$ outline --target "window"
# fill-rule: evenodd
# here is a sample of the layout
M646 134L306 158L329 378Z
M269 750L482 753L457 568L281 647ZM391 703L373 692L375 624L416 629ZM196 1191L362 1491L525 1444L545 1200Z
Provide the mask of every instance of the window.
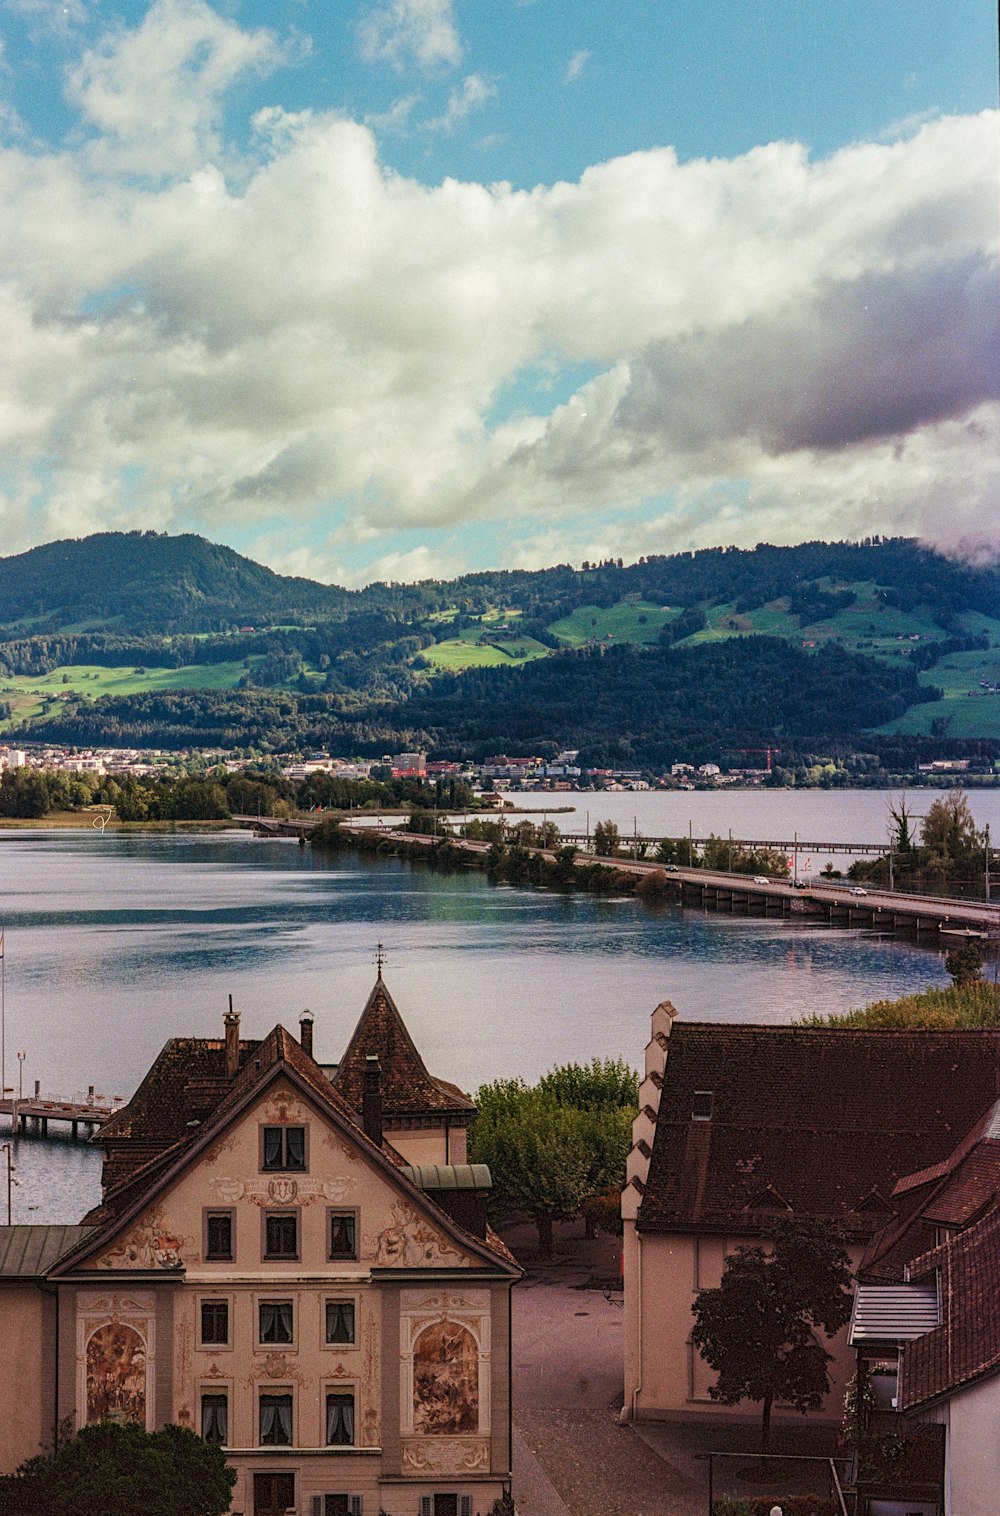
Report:
M329 1256L330 1260L343 1259L355 1259L357 1255L357 1216L355 1211L329 1211Z
M264 1344L290 1344L294 1341L293 1324L293 1306L290 1300L260 1301L259 1306L259 1343Z
M260 1444L264 1446L290 1446L292 1441L293 1402L291 1393L261 1393L259 1402Z
M353 1392L338 1391L326 1394L326 1445L331 1446L353 1446L355 1430L355 1402Z
M264 1260L294 1260L298 1258L298 1212L266 1212L264 1220Z
M363 1496L344 1493L329 1493L312 1497L312 1516L363 1516Z
M229 1342L229 1304L227 1300L201 1300L201 1344L207 1346L226 1346Z
M232 1261L234 1256L233 1239L233 1212L229 1210L210 1210L205 1213L205 1223L204 1252L207 1261Z
M306 1147L305 1126L271 1126L262 1128L262 1168L266 1171L304 1171L306 1167Z
M325 1339L327 1344L355 1344L355 1304L353 1300L328 1300L325 1307Z
M471 1496L465 1495L460 1496L450 1493L438 1493L433 1496L422 1496L420 1500L420 1516L471 1516Z
M224 1446L228 1440L228 1396L223 1393L204 1393L201 1398L201 1436L206 1442Z

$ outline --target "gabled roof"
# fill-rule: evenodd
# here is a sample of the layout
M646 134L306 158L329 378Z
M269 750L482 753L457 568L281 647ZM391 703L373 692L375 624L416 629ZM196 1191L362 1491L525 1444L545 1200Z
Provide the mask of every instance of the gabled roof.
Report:
M334 1085L351 1105L360 1110L362 1105L365 1062L371 1055L378 1059L382 1072L382 1104L385 1115L460 1112L471 1115L475 1105L453 1085L430 1075L378 970L378 977L333 1079Z
M903 1347L899 1385L901 1409L913 1410L979 1379L1000 1372L1000 1210L914 1261L909 1270L910 1279L925 1279L938 1273L943 1319L939 1327Z
M225 1041L219 1038L193 1038L173 1037L168 1040L129 1101L100 1128L95 1141L103 1147L122 1142L162 1147L187 1136L187 1121L201 1119L212 1110L231 1085L226 1073ZM256 1041L240 1041L239 1056L241 1063L260 1046Z
M906 1264L929 1249L938 1228L960 1231L995 1208L1000 1198L1000 1099L992 1103L943 1160L902 1178L895 1184L894 1197L900 1211L872 1240L858 1272L866 1277L901 1278Z
M194 1128L185 1126L185 1139L178 1141L170 1151L146 1166L144 1183L137 1182L138 1175L120 1188L119 1204L100 1207L93 1215L101 1218L97 1226L86 1228L86 1237L60 1260L57 1272L65 1272L106 1245L129 1225L156 1197L172 1184L246 1107L256 1100L277 1077L286 1078L311 1100L320 1112L363 1150L366 1157L414 1202L432 1215L434 1222L468 1253L478 1256L481 1263L511 1271L509 1251L490 1234L485 1241L468 1233L419 1189L403 1171L403 1161L387 1141L376 1147L361 1127L359 1114L330 1083L319 1066L286 1029L278 1024L244 1059L221 1102Z
M850 1237L867 1240L885 1220L886 1210L871 1198L891 1196L900 1177L943 1161L1000 1089L1000 1031L908 1031L687 1023L677 1019L671 1028L652 1152L636 1223L641 1231L709 1231L766 1236L777 1209L839 1223ZM695 1092L713 1091L712 1118L693 1120Z

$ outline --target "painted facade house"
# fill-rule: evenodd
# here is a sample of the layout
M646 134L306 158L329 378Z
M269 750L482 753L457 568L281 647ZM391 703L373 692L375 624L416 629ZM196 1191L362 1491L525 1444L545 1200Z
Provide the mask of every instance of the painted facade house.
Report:
M105 1154L102 1202L77 1229L25 1228L14 1252L0 1240L0 1330L23 1345L17 1380L6 1378L0 1424L0 1459L5 1472L52 1440L53 1427L68 1418L75 1427L115 1414L154 1428L175 1421L222 1445L238 1474L232 1509L248 1516L380 1516L485 1516L510 1484L510 1290L521 1271L485 1221L489 1171L465 1163L464 1135L473 1108L466 1097L425 1070L380 974L344 1059L331 1075L312 1057L312 1020L304 1017L298 1041L279 1025L260 1042L240 1039L238 1014L227 1014L224 1039L170 1039L131 1100L97 1136Z
M719 1284L725 1257L741 1245L767 1243L776 1217L817 1218L841 1227L855 1271L872 1239L899 1211L894 1188L903 1176L946 1160L957 1139L1000 1093L1000 1032L921 1032L685 1023L666 1002L654 1011L622 1204L625 1295L625 1415L641 1419L754 1415L756 1406L725 1407L710 1400L713 1372L691 1344L692 1304L699 1290ZM830 1395L817 1417L840 1422L845 1387L856 1366L846 1330L824 1345L833 1355Z
M995 1516L1000 1479L1000 1104L994 1101L944 1161L899 1179L892 1196L898 1212L873 1240L861 1262L849 1336L858 1358L858 1378L865 1386L860 1468L861 1516Z

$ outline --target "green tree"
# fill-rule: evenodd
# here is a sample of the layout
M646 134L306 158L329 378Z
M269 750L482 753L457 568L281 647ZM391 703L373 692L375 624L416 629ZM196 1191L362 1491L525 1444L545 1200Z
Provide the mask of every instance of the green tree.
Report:
M618 826L612 821L608 820L596 823L593 835L594 852L599 856L617 857L620 845L620 835Z
M32 1459L22 1470L25 1479L38 1490L47 1516L220 1516L228 1510L237 1472L226 1465L222 1449L205 1442L189 1430L172 1424L151 1434L137 1424L106 1421L85 1427L52 1455Z
M974 983L982 977L982 954L977 942L968 941L948 951L945 961L948 973L955 985L962 986Z
M983 848L984 840L972 816L965 793L959 789L953 789L930 806L922 824L921 835L922 846L929 852L928 866L931 870L948 873L970 867Z
M495 1203L529 1213L537 1228L540 1254L548 1259L553 1253L553 1223L576 1217L588 1188L589 1174L580 1112L558 1103L552 1096L528 1087L522 1080L502 1080L480 1088L476 1097L478 1112L470 1131L470 1161L488 1163L494 1183Z
M787 1402L802 1412L819 1408L830 1386L827 1368L832 1356L815 1339L819 1329L829 1338L847 1322L851 1306L851 1271L841 1236L818 1222L777 1222L770 1254L760 1246L741 1247L726 1260L720 1286L700 1291L692 1307L695 1319L691 1340L718 1376L709 1393L712 1399L731 1406L745 1400L762 1402L762 1451L767 1451L773 1401Z

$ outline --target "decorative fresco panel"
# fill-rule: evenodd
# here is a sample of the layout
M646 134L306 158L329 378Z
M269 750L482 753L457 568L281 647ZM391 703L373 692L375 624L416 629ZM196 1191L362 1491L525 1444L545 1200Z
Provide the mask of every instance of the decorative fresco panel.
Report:
M146 1418L146 1344L139 1332L125 1323L111 1322L98 1328L88 1339L86 1349L86 1419L88 1423L97 1422L111 1416L142 1424Z
M133 1267L144 1268L179 1268L197 1258L193 1237L176 1235L173 1225L155 1210L146 1216L108 1251L95 1260L98 1267L116 1269Z
M468 1264L470 1260L447 1241L441 1233L420 1217L413 1207L401 1202L391 1206L392 1221L372 1239L365 1238L366 1243L374 1246L374 1263L378 1266L393 1266L412 1267L446 1262L450 1264Z
M428 1435L456 1435L479 1431L479 1359L477 1342L467 1327L445 1320L424 1328L416 1340L413 1351L414 1431Z

